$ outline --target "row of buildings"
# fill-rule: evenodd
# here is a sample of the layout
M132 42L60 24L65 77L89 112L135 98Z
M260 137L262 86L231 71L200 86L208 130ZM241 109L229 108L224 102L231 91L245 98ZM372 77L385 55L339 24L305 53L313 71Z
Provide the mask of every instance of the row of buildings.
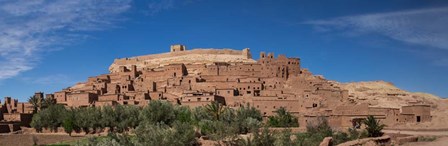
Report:
M241 51L225 49L200 49L188 50L182 45L173 45L168 53L140 56L129 58L116 59L109 69L110 73L88 78L86 82L79 84L45 96L55 98L57 103L72 107L82 107L112 105L131 105L144 106L153 100L164 100L172 103L194 107L206 105L214 101L219 102L229 107L236 108L247 104L260 110L265 117L273 115L278 108L283 107L298 117L300 125L305 125L320 116L328 117L330 125L334 127L352 127L358 124L368 115L373 115L381 120L384 124L390 125L413 122L429 122L431 118L429 105L421 105L415 104L398 108L389 108L371 107L365 104L359 104L348 101L349 95L348 91L340 88L335 82L327 80L320 76L315 76L306 69L301 68L300 58L288 58L282 54L275 58L273 53L260 53L259 60L253 60L249 48ZM15 100L8 99L2 106L2 121L8 121L5 115L17 113L24 114L30 113L27 103L19 103ZM43 97L43 92L38 94Z

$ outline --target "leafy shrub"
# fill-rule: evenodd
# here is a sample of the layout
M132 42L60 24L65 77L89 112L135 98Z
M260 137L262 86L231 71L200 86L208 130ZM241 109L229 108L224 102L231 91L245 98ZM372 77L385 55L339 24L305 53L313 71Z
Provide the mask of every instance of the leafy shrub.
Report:
M290 114L284 107L280 107L276 112L276 115L274 116L270 116L268 120L268 124L273 127L297 127L299 126L298 121L298 119Z

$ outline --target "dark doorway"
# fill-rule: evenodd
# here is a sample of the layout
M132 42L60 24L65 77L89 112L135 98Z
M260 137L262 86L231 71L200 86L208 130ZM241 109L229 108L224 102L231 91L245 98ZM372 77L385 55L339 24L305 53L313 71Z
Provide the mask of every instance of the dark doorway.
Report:
M417 116L416 119L417 122L421 122L421 117L419 116Z

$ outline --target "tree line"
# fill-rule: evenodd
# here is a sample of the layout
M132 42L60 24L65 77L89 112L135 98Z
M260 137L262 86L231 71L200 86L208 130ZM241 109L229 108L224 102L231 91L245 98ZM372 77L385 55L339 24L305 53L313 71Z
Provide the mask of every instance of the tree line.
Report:
M194 108L178 105L174 105L168 102L156 100L158 101L151 101L146 107L141 107L130 105L123 105L96 107L67 108L62 105L55 104L49 105L42 109L33 116L31 126L39 132L45 128L54 131L60 126L70 135L74 132L79 132L94 133L105 129L109 129L109 135L105 138L91 138L86 145L198 145L198 136L215 141L220 145L313 145L318 144L322 139L329 136L334 137L336 142L339 143L371 135L353 130L348 133L344 133L333 131L328 124L327 119L322 118L317 125L307 124L307 132L303 133L292 133L288 129L280 131L270 131L267 127L299 127L298 119L289 113L285 108L281 108L276 111L274 116L268 117L267 122L263 122L263 118L259 110L248 105L233 109L216 102L203 106ZM251 133L252 137L243 138L239 135ZM375 124L380 125L377 120L373 119ZM294 141L289 137L295 136Z

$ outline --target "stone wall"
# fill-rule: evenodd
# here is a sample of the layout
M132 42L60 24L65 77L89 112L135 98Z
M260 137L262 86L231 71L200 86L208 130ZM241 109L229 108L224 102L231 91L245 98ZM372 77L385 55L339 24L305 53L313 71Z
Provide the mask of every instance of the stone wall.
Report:
M350 141L337 145L340 146L390 146L391 144L391 140L390 136L386 135L385 136L372 138L357 139L357 140Z
M179 51L174 52L166 53L151 55L140 56L129 58L115 59L113 64L108 68L111 73L115 72L119 72L119 66L125 66L129 68L132 65L136 65L139 70L146 68L155 68L162 67L166 65L179 63L190 64L212 64L216 62L239 63L255 63L256 61L252 59L248 51L242 51L227 49L195 49L191 50Z

